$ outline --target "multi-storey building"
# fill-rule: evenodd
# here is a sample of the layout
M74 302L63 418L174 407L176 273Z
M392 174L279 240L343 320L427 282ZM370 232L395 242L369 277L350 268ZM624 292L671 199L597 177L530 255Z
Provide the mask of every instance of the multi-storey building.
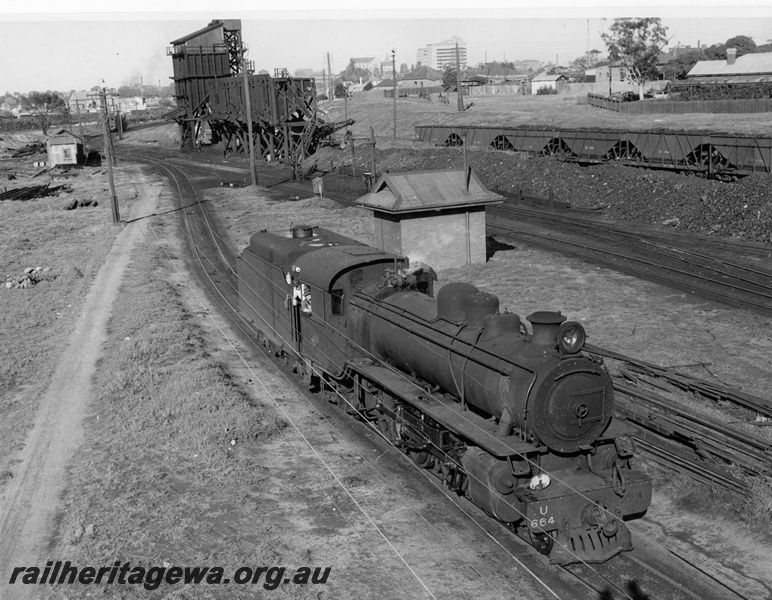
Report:
M454 36L448 40L434 44L430 44L423 48L417 50L417 61L420 65L443 71L447 66L456 67L457 53L461 69L465 69L467 65L467 52L466 43L460 38Z

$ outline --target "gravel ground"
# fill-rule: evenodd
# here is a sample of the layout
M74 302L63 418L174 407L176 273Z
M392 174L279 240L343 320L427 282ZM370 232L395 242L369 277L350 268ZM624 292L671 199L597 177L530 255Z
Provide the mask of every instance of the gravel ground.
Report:
M586 167L549 158L523 159L514 153L469 150L467 162L490 190L514 193L520 188L524 194L546 198L552 193L555 199L568 202L575 207L604 207L603 214L608 218L648 224L663 224L677 229L764 242L772 242L772 197L769 174L756 174L730 182L722 182L668 171L646 170L614 163ZM408 171L462 168L464 163L463 151L455 148L401 149L375 151L378 171ZM329 169L331 160L338 169L351 164L351 151L325 147L310 159L307 168ZM369 150L359 150L357 154L357 172L368 170Z

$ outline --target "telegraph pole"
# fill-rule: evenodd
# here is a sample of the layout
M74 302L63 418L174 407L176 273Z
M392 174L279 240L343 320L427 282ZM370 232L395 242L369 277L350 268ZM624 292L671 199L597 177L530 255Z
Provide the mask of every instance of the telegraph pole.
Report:
M455 49L456 51L456 60L457 82L457 111L462 112L464 108L461 85L461 80L460 59L459 52L458 39L456 39Z
M330 54L328 51L326 55L327 61L327 71L329 75L329 92L328 96L331 101L334 99L334 82L331 70L331 63Z
M248 71L246 57L247 51L246 46L242 44L242 53L241 62L246 113L248 129L248 139L249 157L251 184L253 187L258 185L257 179L255 158L254 154L253 133L253 128L249 87Z
M396 142L397 136L397 85L395 63L395 51L393 48L392 53L392 58L393 92L394 93L393 100L393 141Z
M116 126L119 136L119 140L123 140L123 135L122 122L120 108L120 102L116 106L115 100L115 96L111 94L111 102L114 113L116 117Z
M75 104L76 102L76 108L78 119L80 135L81 138L85 140L81 115L79 105L79 101L76 97Z
M108 169L108 177L111 196L112 220L113 224L118 224L120 221L120 215L113 174L113 155L108 112L107 107L106 91L105 88L100 88L99 96L100 100L100 114L103 125L103 129L104 151Z

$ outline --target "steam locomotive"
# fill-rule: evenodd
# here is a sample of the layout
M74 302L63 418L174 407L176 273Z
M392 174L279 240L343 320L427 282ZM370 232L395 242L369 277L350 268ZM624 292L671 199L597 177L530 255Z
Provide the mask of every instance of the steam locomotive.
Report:
M410 267L408 260L321 228L299 225L287 231L256 232L238 259L240 312L253 323L261 342L293 364L296 371L350 413L368 421L420 466L434 472L446 485L522 535L555 564L603 562L633 546L625 521L645 513L651 501L651 479L630 465L635 447L623 426L612 418L614 396L610 378L601 360L583 353L585 330L556 311L538 311L526 317L531 331L517 314L499 312L499 298L466 283L446 283L434 298L435 273L427 266Z

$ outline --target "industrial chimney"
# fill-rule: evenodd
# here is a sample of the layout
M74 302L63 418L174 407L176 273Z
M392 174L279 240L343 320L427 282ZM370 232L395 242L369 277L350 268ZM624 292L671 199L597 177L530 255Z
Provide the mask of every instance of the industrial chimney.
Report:
M736 52L737 52L736 48L727 48L726 53L727 51L727 64L730 65L734 64L736 59Z

